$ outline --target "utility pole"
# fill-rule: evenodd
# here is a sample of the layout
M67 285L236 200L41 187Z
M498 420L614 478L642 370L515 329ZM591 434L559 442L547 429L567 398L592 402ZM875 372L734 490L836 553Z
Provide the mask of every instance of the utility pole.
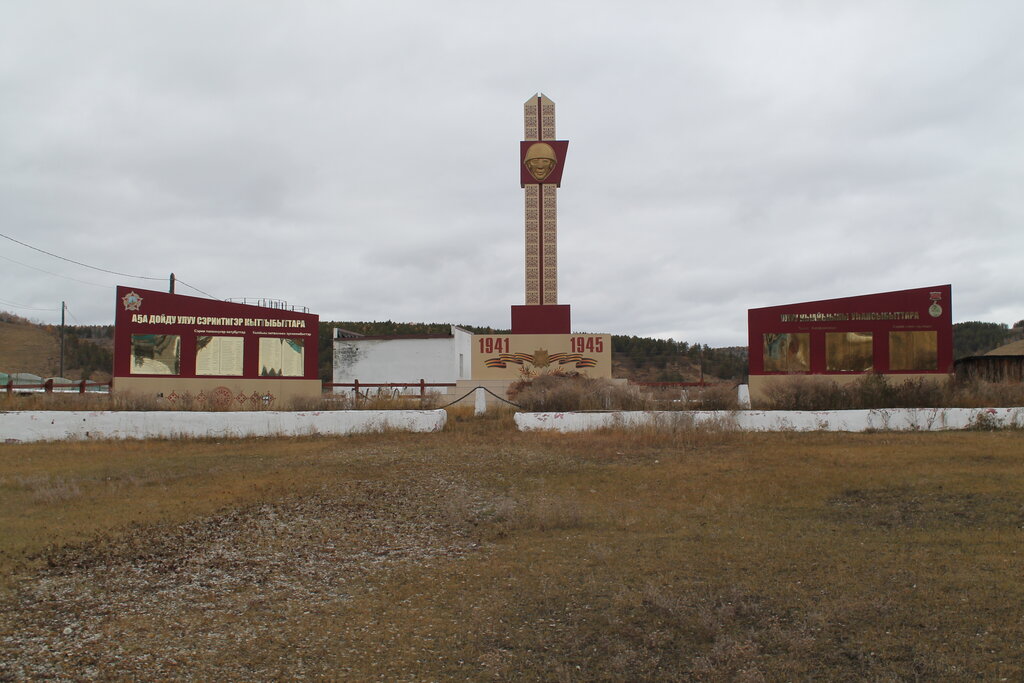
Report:
M171 273L169 280L169 293L174 294L175 292L175 283L176 279L174 273Z
M704 345L700 345L700 352L699 356L700 368L700 381L702 388L704 385Z
M58 377L64 377L64 355L65 319L66 302L62 301L61 308L60 338L59 369Z

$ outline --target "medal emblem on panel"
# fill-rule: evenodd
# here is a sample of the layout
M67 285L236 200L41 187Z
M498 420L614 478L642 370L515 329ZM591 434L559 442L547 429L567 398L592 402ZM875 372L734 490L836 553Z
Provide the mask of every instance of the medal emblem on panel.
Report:
M928 309L929 314L936 319L941 316L943 312L943 309L939 302L942 296L942 292L930 292L930 298L932 302Z

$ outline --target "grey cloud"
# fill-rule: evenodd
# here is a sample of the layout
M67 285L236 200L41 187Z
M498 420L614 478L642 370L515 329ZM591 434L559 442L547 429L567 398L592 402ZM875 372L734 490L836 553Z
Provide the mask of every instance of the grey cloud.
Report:
M408 1L382 4L296 2L285 7L252 2L34 3L6 8L0 31L0 215L5 233L96 265L161 277L171 272L217 296L277 296L310 306L325 319L428 319L508 325L508 306L522 302L522 199L516 176L522 101L541 89L558 103L558 136L571 141L560 202L560 289L579 329L668 335L715 344L743 344L747 307L952 282L955 319L1019 320L1024 310L1005 293L1022 290L1020 235L1024 61L1015 36L1024 14L1018 3L660 3L426 3ZM87 322L109 322L112 292L0 263L0 297L23 303L66 299ZM5 245L4 255L109 287L118 280Z

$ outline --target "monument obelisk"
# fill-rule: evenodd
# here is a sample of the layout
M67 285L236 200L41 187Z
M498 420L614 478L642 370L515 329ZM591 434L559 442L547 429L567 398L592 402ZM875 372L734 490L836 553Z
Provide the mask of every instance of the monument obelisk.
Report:
M547 375L612 378L611 334L571 333L570 305L558 303L557 224L557 196L569 142L555 139L555 104L539 93L524 104L524 139L520 144L519 166L521 186L525 191L525 304L511 306L512 333L490 333L474 335L472 345L472 381L496 381L495 387L507 387L512 382Z
M524 139L520 144L520 180L525 192L525 306L512 306L512 333L568 334L570 330L569 305L558 305L557 228L557 191L560 185L568 142L555 140L555 103L542 94L538 94L524 103Z

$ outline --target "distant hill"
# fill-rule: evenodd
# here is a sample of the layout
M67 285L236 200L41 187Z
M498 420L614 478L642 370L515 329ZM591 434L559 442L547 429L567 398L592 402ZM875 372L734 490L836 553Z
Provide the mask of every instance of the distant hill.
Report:
M7 373L30 373L45 377L58 376L60 368L59 327L51 325L40 325L10 313L0 312L0 371ZM70 379L88 379L101 382L108 381L112 371L112 326L65 326L64 372L63 376Z
M742 381L747 373L747 347L733 347L713 348L704 344L622 335L612 335L613 357L613 376L644 382L681 382L731 380Z
M34 324L27 320L10 314L0 313L0 372L11 373L29 373L45 377L55 376L59 367L59 351L58 336L51 327Z

